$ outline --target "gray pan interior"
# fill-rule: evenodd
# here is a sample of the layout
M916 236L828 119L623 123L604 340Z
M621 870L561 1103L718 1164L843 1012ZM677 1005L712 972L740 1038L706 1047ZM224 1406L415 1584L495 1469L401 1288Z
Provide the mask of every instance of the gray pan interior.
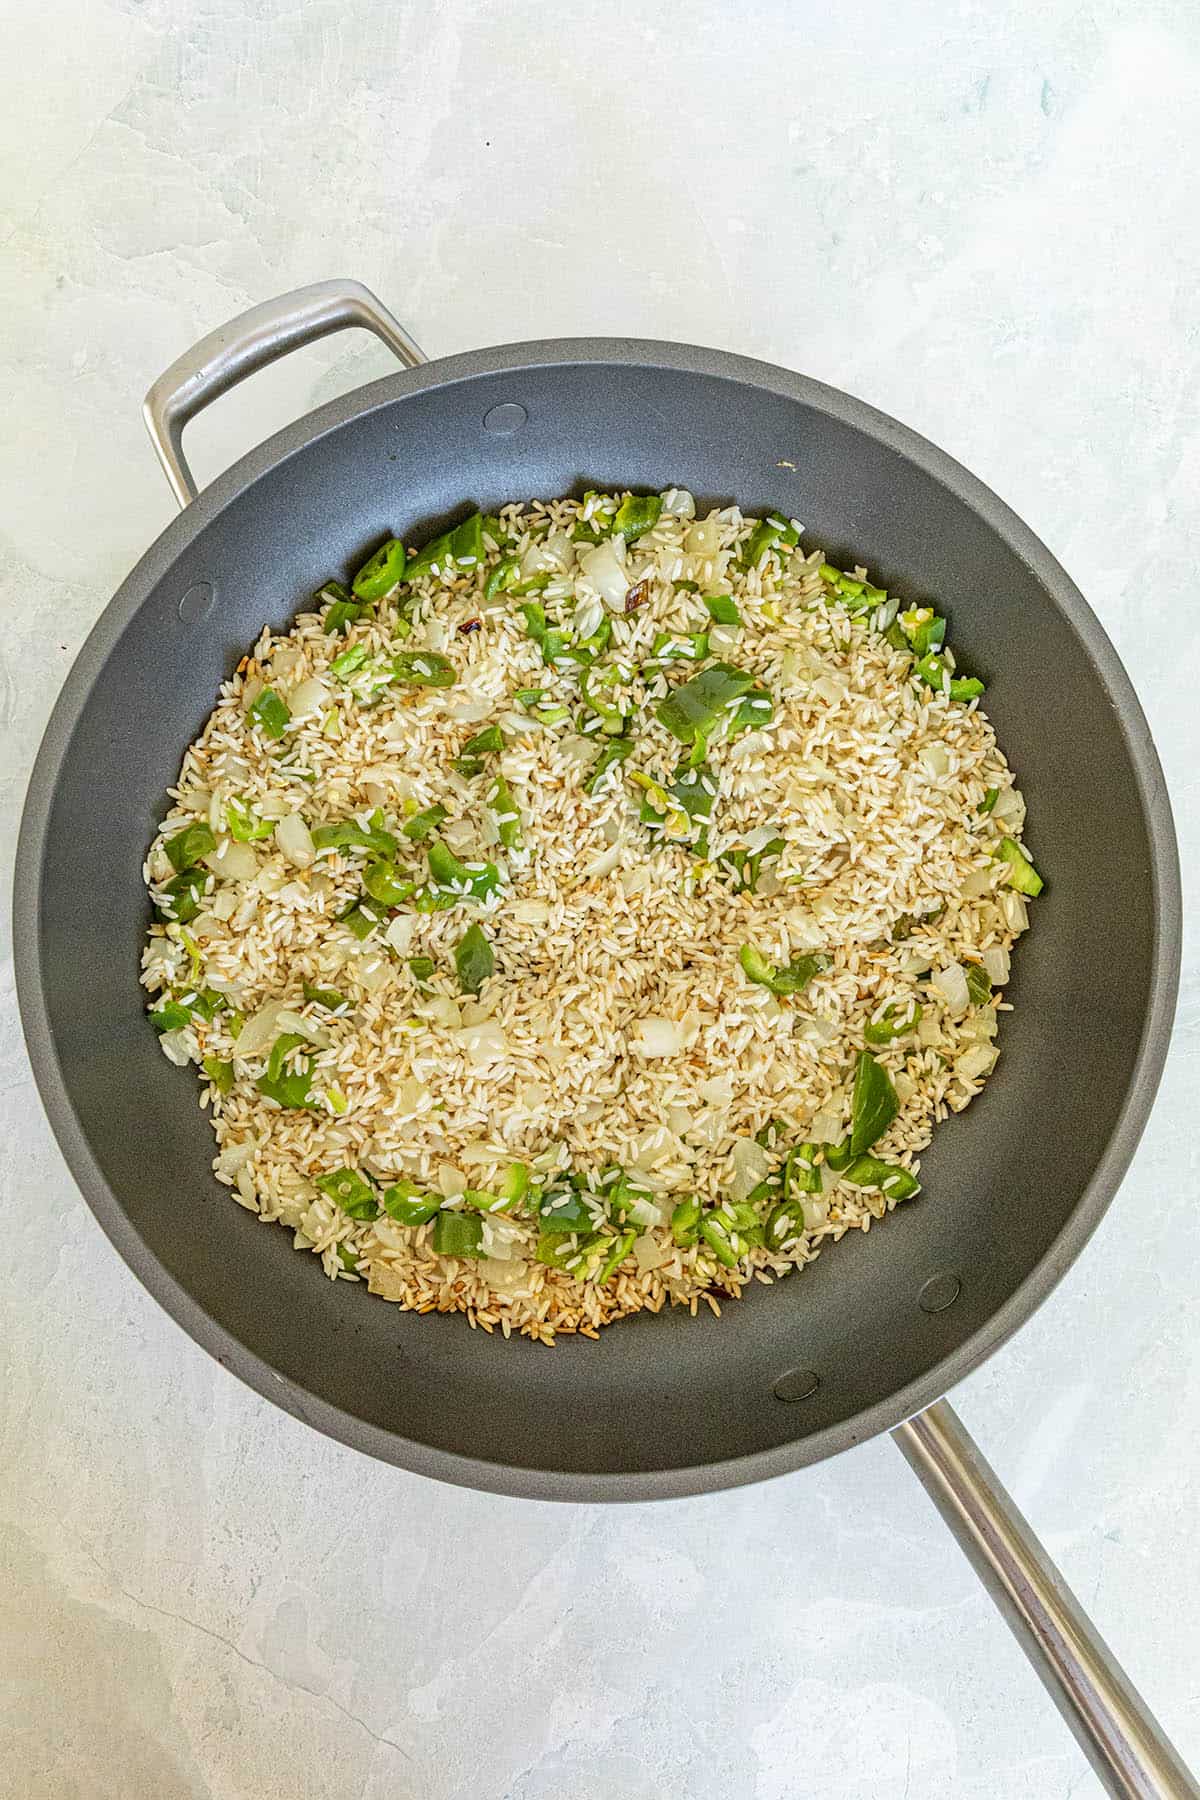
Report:
M549 1497L630 1499L699 1491L781 1472L832 1453L908 1416L952 1385L1004 1339L1048 1292L1094 1228L1132 1153L1159 1078L1177 981L1180 893L1169 808L1144 718L1111 646L1066 574L1017 518L962 468L906 429L833 390L758 362L676 346L608 340L520 345L447 359L379 382L311 414L227 471L153 545L102 617L71 674L38 757L20 838L16 900L19 993L37 1079L67 1161L105 1231L145 1284L200 1343L263 1394L335 1437L413 1469L495 1490ZM1028 840L1049 883L1016 958L999 1068L979 1102L944 1126L922 1164L925 1193L883 1226L828 1251L800 1278L752 1291L721 1319L646 1315L552 1350L469 1331L462 1318L417 1318L325 1277L280 1228L263 1229L210 1178L211 1140L192 1076L162 1058L142 1008L136 970L147 913L139 868L185 744L202 726L219 684L265 622L280 628L323 577L348 571L388 532L421 537L467 507L599 486L657 488L671 481L707 499L797 515L835 559L863 559L889 588L945 604L962 662L988 679L987 707L1029 802ZM921 1306L927 1282L947 1274L962 1283L956 1302L940 1312ZM820 1377L803 1402L780 1400L775 1384L797 1369ZM515 402L528 417L514 430L485 427L491 409Z

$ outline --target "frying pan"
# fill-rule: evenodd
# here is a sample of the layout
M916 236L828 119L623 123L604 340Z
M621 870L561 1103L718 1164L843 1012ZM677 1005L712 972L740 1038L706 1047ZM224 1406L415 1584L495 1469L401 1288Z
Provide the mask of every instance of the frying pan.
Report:
M1179 969L1180 899L1175 840L1161 771L1141 709L1111 645L1070 579L1031 532L975 478L911 431L835 390L760 362L700 348L616 339L525 343L428 362L389 313L357 283L328 281L251 310L183 356L148 394L146 421L182 511L130 574L84 645L50 721L33 773L17 854L16 949L21 1011L38 1084L64 1155L102 1227L141 1280L196 1340L263 1395L343 1442L431 1476L512 1494L575 1500L633 1500L710 1490L790 1471L890 1429L1003 1608L1111 1793L1198 1797L1199 1790L940 1395L994 1351L1044 1299L1084 1244L1119 1185L1151 1106L1166 1049ZM660 488L671 482L708 501L797 515L833 559L863 559L887 588L947 605L1028 801L1030 842L1049 883L1016 958L999 1068L967 1115L948 1121L923 1159L924 1198L866 1238L828 1251L798 1280L752 1291L717 1320L643 1315L554 1349L486 1337L453 1317L418 1317L329 1281L279 1230L265 1231L210 1178L211 1137L190 1076L161 1057L135 976L148 910L139 868L185 745L200 731L220 683L265 621L278 630L325 576L352 569L383 536L433 533L471 506L606 487ZM197 497L182 451L183 425L214 397L287 351L352 324L370 329L396 352L403 370L321 408L253 451ZM79 905L79 866L89 867L89 902Z

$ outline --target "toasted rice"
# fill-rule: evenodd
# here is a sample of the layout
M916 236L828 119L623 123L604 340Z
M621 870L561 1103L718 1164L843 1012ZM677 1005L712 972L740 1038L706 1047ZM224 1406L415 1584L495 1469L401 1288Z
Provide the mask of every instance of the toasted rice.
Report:
M936 1122L966 1105L983 1083L959 1063L994 1037L997 1006L952 1016L920 978L925 971L1009 948L1026 923L1025 906L992 856L997 822L977 812L989 787L1001 790L1003 830L1019 837L1024 809L984 713L910 681L910 659L824 594L818 550L741 571L733 557L747 523L734 507L716 514L715 550L688 549L692 521L669 513L628 551L630 588L645 582L642 604L614 618L616 652L633 666L649 658L655 632L710 628L700 595L674 588L680 578L735 597L743 621L713 648L761 680L776 702L771 725L710 751L721 781L708 862L648 836L620 768L595 798L583 791L597 739L532 721L511 698L523 686L577 709L577 677L545 667L508 596L484 603L479 569L405 589L413 646L446 654L458 670L454 687L386 691L368 708L328 673L331 659L354 643L394 650L395 597L343 637L326 635L319 612L302 612L283 635L264 630L187 754L144 873L156 900L173 873L163 842L195 818L222 832L231 797L271 820L298 812L312 825L382 808L392 824L440 799L453 813L443 833L462 858L490 857L506 879L487 905L416 917L402 948L355 940L334 918L360 891L361 859L336 851L298 868L271 841L251 846L252 876L212 882L192 924L152 926L141 979L154 996L200 981L247 1017L283 999L329 1040L315 1055L313 1090L341 1090L345 1112L282 1110L254 1088L266 1055L240 1056L225 1011L165 1038L172 1060L233 1059L237 1080L227 1097L204 1085L219 1150L214 1169L244 1207L292 1229L294 1246L319 1254L326 1272L416 1311L464 1311L472 1325L551 1341L669 1301L696 1309L801 1266L850 1230L866 1230L896 1205L885 1193L830 1182L816 1224L778 1253L756 1248L733 1272L672 1241L668 1223L647 1230L617 1276L602 1288L533 1261L534 1225L489 1220L488 1243L509 1253L466 1262L432 1254L429 1228L354 1222L312 1184L316 1174L344 1166L454 1194L491 1185L510 1162L594 1172L617 1161L663 1196L725 1192L734 1144L779 1119L794 1138L841 1138L849 1110L848 1074L872 1018L921 994L919 1034L874 1051L896 1082L902 1109L874 1154L915 1171ZM483 780L466 780L450 766L468 738L495 719L506 735L500 766L522 815L523 850L501 851ZM833 964L797 999L781 1001L743 976L738 950L749 941L778 965L807 950L827 950ZM766 825L788 844L755 895L736 893L714 859ZM286 698L319 676L328 696L273 744L246 713L265 682ZM669 774L680 749L653 714L668 677L637 687L639 754L628 766ZM569 532L581 508L567 500L504 509L520 554ZM476 1001L457 992L452 951L471 919L485 925L497 970ZM669 1056L639 1054L638 1021L672 1020L682 1040ZM301 1000L301 980L347 992L351 1006L340 1018ZM405 959L432 956L440 972L422 989ZM893 942L901 915L925 916Z

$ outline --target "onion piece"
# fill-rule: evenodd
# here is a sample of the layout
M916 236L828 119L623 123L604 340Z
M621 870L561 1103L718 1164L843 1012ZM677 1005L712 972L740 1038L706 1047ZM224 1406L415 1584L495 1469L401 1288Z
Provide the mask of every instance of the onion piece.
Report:
M226 838L218 844L217 848L203 859L205 865L221 880L240 882L252 880L258 872L259 860L251 845Z
M770 1173L773 1160L768 1151L751 1138L739 1138L734 1142L731 1153L732 1174L729 1186L730 1197L735 1201L742 1201Z
M994 987L1003 986L1009 979L1011 971L1011 959L1008 950L1002 946L992 946L983 952L982 959L984 968Z
M665 491L662 497L662 514L683 519L695 519L695 499L687 489L673 487Z
M593 549L582 553L579 558L580 572L610 610L623 614L629 585L628 571L617 549L618 542L623 547L623 540L608 539Z
M679 1021L653 1016L637 1020L630 1035L629 1046L634 1053L647 1058L667 1057L679 1054L683 1047L683 1030Z
M275 831L275 842L286 859L294 866L300 868L309 867L315 859L316 851L307 825L301 815L293 812L278 821Z
M279 1034L278 1016L286 1010L286 1001L277 999L266 1003L246 1021L237 1040L236 1053L239 1057L253 1057L267 1049Z
M302 718L324 709L329 701L329 689L320 677L312 677L297 684L287 698L287 703L293 718Z
M943 967L934 969L930 978L931 984L944 999L952 1016L958 1016L966 1012L970 1005L970 995L965 972L960 963L952 962Z

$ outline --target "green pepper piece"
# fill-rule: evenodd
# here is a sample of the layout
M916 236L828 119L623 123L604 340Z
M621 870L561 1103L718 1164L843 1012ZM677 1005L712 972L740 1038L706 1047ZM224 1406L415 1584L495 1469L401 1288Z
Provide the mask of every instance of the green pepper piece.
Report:
M722 1265L728 1268L735 1268L749 1246L738 1228L736 1216L726 1202L713 1211L702 1216L699 1225L700 1236Z
M495 865L489 862L467 864L459 860L439 838L432 838L426 846L430 875L434 887L452 895L451 903L460 898L483 900L495 892L499 885L499 873Z
M234 1085L234 1071L232 1062L213 1056L207 1056L202 1059L202 1068L214 1088L223 1096L228 1095Z
M782 1201L773 1208L767 1218L764 1235L767 1248L777 1252L781 1251L806 1231L803 1203L799 1198Z
M165 919L186 924L196 917L201 910L207 882L210 878L208 870L201 865L186 870L168 883L164 890L164 898L158 909Z
M961 678L951 675L945 662L936 652L930 652L914 664L914 673L925 683L937 692L947 691L950 699L957 702L966 702L985 693L985 684L975 678Z
M454 666L444 655L427 650L398 653L392 661L391 666L394 680L411 687L429 687L443 689L455 684L457 676Z
M422 841L436 831L449 815L447 809L438 802L430 807L416 813L401 827L402 834L414 842Z
M715 624L723 626L736 626L742 623L740 610L731 595L727 594L703 596L703 603Z
M315 1176L314 1185L334 1201L347 1216L357 1221L373 1221L380 1216L380 1208L373 1186L356 1170L345 1167Z
M540 1228L543 1234L562 1234L589 1231L593 1225L593 1216L579 1191L573 1186L560 1184L544 1189L539 1204Z
M683 744L692 745L699 736L707 742L722 722L727 723L743 697L756 684L752 674L718 661L673 689L656 707L656 714L661 723Z
M891 1079L881 1064L864 1049L856 1059L849 1142L850 1157L857 1157L869 1149L887 1130L899 1110L899 1103Z
M670 632L658 632L653 641L651 654L653 659L661 662L678 661L701 662L707 658L709 651L709 638L707 632L699 631L678 636Z
M611 1249L595 1275L595 1279L598 1285L604 1286L616 1272L619 1267L632 1252L638 1235L636 1229L630 1228L619 1234L613 1242Z
M337 990L318 985L302 980L302 991L305 1000L320 1005L331 1012L346 1008L348 1003L346 997Z
M831 966L831 957L818 952L794 957L786 968L777 969L752 945L744 944L739 953L739 959L747 978L780 996L794 995L802 992L816 975L825 971Z
M794 1147L788 1152L783 1164L783 1189L785 1197L790 1199L802 1193L820 1193L822 1185L820 1171L815 1161L820 1146L811 1142L804 1142Z
M216 848L216 837L209 825L203 822L193 822L173 835L164 845L167 856L177 873L182 874L199 863Z
M335 581L328 581L313 595L313 608L326 607L323 620L323 627L326 635L344 635L368 609L366 604L354 600L343 585Z
M599 671L593 668L585 668L580 676L580 692L586 704L600 721L601 730L607 735L617 737L623 735L627 721L627 716L616 702L605 697L601 690L614 685L620 680L619 670L612 668Z
M442 1196L423 1193L413 1182L402 1180L386 1188L382 1197L383 1208L389 1218L402 1225L414 1228L426 1223L438 1213L442 1205Z
M969 962L964 965L969 997L972 1004L977 1007L984 1006L990 1003L992 996L992 983L982 965L974 962Z
M492 599L499 593L505 592L512 588L519 578L521 559L514 554L503 558L489 573L484 586L484 599Z
M748 569L756 567L769 550L795 547L799 541L799 535L793 525L779 514L773 512L756 523L745 544L740 561L743 568Z
M284 1108L316 1110L311 1097L311 1058L300 1059L298 1067L292 1072L285 1072L284 1063L289 1052L307 1041L298 1034L282 1034L275 1042L270 1053L266 1071L255 1083L257 1090Z
M275 827L275 821L261 819L249 805L234 797L227 803L225 811L226 825L234 841L245 842L261 841L272 837Z
M358 1264L361 1258L361 1253L354 1250L353 1247L343 1242L339 1242L336 1246L338 1258L343 1270L349 1273L358 1273Z
M434 1254L462 1259L474 1258L482 1253L483 1220L474 1213L441 1210L436 1216L433 1227L431 1244Z
M634 746L632 739L612 738L603 746L583 786L586 793L594 796L599 790L601 784L610 771L629 756Z
M156 1031L162 1033L185 1028L191 1023L192 1015L189 1009L176 1000L168 1000L160 1006L150 1011L148 1016Z
M380 921L377 912L358 901L353 901L337 915L337 922L344 924L359 941L365 941L370 935Z
M457 772L469 778L480 773L483 757L504 750L504 740L499 726L494 724L486 727L467 741L459 756L454 759L453 766Z
M476 566L484 560L483 516L477 511L454 528L450 534L450 552L456 564L464 568Z
M864 1039L870 1045L881 1046L912 1033L920 1022L923 1010L918 1002L912 1001L892 1004L886 1007L879 1019L868 1023L864 1030Z
M845 1169L853 1159L848 1137L838 1144L826 1145L824 1149L824 1155L825 1165L834 1172L839 1172Z
M983 800L977 810L978 816L987 816L992 812L998 799L1000 791L998 787L989 787L985 792Z
M786 847L786 841L781 837L770 840L760 851L752 853L740 848L724 852L718 859L718 865L734 874L737 878L739 892L756 892L761 865L769 857L778 857Z
M399 848L397 838L382 826L382 816L376 812L371 815L372 823L365 827L353 819L313 827L311 832L314 848L319 851L332 848L343 849L353 848L368 850L383 858L393 858Z
M490 943L478 924L471 924L454 950L454 957L460 988L465 993L478 995L484 983L494 972L494 954Z
M416 890L416 882L404 876L395 863L388 861L376 861L367 864L362 875L363 886L369 896L383 906L389 908L398 907L413 896Z
M613 535L620 536L629 541L639 538L656 524L662 512L662 498L658 495L635 496L629 495L621 503L613 521Z
M358 600L370 602L380 599L407 578L405 548L400 540L393 538L386 541L359 569L352 581L353 594Z
M681 1247L691 1247L697 1242L702 1209L700 1199L695 1195L689 1195L678 1202L674 1208L671 1218L671 1230L673 1241Z
M436 965L433 958L426 956L416 956L408 959L408 966L415 979L421 982L427 981L434 974Z
M861 1155L854 1158L841 1173L841 1179L855 1186L881 1189L888 1197L898 1200L909 1199L920 1191L920 1182L910 1171L900 1166L889 1164L868 1155Z
M274 740L281 739L291 718L290 710L272 688L266 687L259 694L249 708L249 713L258 723L266 736Z
M497 774L488 796L488 804L494 816L501 845L507 849L520 849L522 842L520 815L508 784L502 775Z
M1022 848L1010 836L1002 838L993 855L993 860L1002 861L1009 865L1008 884L1024 895L1036 897L1043 891L1044 881Z

